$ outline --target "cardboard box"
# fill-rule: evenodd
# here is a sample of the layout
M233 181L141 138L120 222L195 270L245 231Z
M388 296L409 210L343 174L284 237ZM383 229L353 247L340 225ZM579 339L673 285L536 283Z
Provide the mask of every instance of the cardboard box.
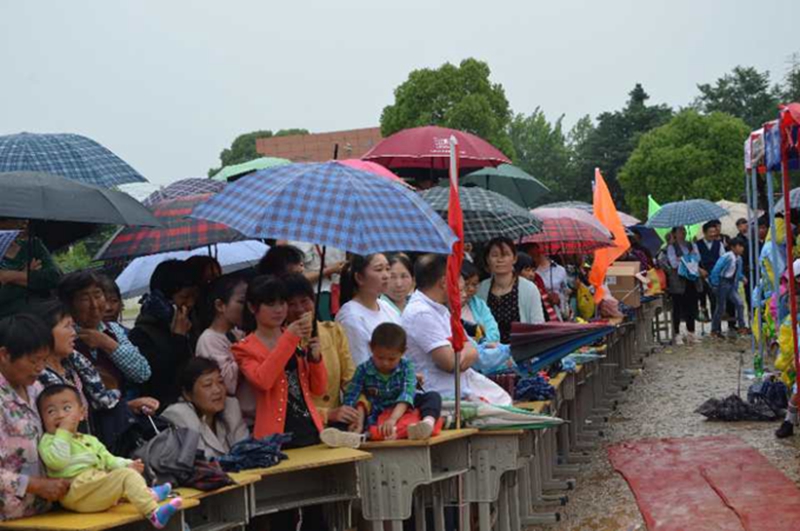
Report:
M636 276L639 272L641 266L639 262L615 262L608 269L606 275L606 283L611 293L616 299L630 307L635 308L640 306L641 287L639 281Z

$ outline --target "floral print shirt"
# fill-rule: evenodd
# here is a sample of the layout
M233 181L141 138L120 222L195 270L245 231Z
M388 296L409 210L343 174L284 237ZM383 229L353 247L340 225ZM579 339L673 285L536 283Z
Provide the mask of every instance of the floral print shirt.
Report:
M42 433L41 421L35 405L36 399L42 388L38 381L27 390L30 401L28 404L13 388L0 372L0 521L14 519L41 513L49 509L49 503L42 499L26 493L29 477L43 475L37 451L38 441Z

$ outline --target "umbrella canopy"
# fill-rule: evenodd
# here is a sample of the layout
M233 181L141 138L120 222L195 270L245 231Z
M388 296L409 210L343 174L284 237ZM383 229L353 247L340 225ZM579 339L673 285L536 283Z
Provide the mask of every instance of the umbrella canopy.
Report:
M639 235L641 239L641 245L647 249L651 253L654 258L657 255L663 244L663 242L660 237L654 229L643 225L634 225L628 229L631 233L635 233Z
M76 134L35 134L22 132L18 134L0 136L0 172L15 172L19 171L42 172L58 175L85 184L108 188L128 183L146 182L145 178L115 154L92 139Z
M531 211L535 215L543 215L551 218L555 217L569 219L577 221L581 223L591 225L603 234L612 239L614 239L610 230L598 219L591 213L577 208L560 207L556 208L548 207L540 207Z
M124 225L160 226L160 222L144 207L131 197L124 193L82 184L60 176L39 172L0 172L0 217L31 220L33 231L52 252L92 233L101 224Z
M529 209L534 207L537 200L549 192L549 188L540 181L520 168L510 164L501 164L495 168L489 167L470 173L461 179L462 184L473 184L502 195L510 199L519 205Z
M705 199L692 199L664 204L647 222L645 226L656 228L668 228L695 224L723 218L728 213L725 209Z
M375 162L389 168L408 168L445 169L449 168L450 147L449 140L452 135L458 140L459 168L482 168L511 162L504 154L483 139L466 132L435 126L426 126L403 130L390 136L379 143L363 156L363 160Z
M721 232L726 235L733 237L739 234L738 228L736 226L736 221L742 218L749 220L749 210L747 204L728 201L724 200L716 201L716 204L726 210L727 214L719 219L722 225ZM754 219L763 214L760 210L755 213Z
M129 195L141 203L149 196L160 189L160 186L149 182L145 182L143 183L132 183L118 186L116 189Z
M542 232L522 238L522 243L537 243L544 254L587 254L601 248L613 246L613 242L608 230L604 233L591 223L578 219L571 212L575 209L555 208L538 208L531 212L543 222ZM581 213L588 216L585 212Z
M162 223L164 227L154 228L138 228L132 227L124 228L112 237L98 253L96 259L103 260L118 258L130 258L172 251L189 250L218 243L237 241L245 239L240 233L224 225L190 218L188 216L197 205L211 198L213 194L202 194L161 202L153 207L153 213Z
M540 232L542 223L534 215L502 195L476 187L459 187L459 194L464 220L464 238L466 242L474 243L485 242L497 236L505 236L515 240L523 236ZM446 220L449 202L449 188L435 187L419 194Z
M253 160L238 164L226 166L210 178L216 181L231 182L244 175L263 169L285 165L292 163L289 160L275 157L262 157Z
M800 209L800 188L795 188L790 191L789 199L790 197L790 209ZM781 198L776 202L774 206L775 212L783 212L784 206L784 200L782 195Z
M335 162L364 172L376 174L401 184L410 188L412 187L404 180L385 167L373 162L366 161L358 159L347 159L343 160L336 160Z
M160 202L187 196L211 193L216 193L224 189L226 183L224 182L207 179L197 178L188 178L173 182L168 185L157 190L152 193L142 201L143 205L150 207Z
M387 179L334 162L321 163L299 163L262 170L228 185L226 189L195 209L191 217L222 223L236 229L250 238L273 238L311 242L361 254L403 250L448 254L456 238L450 228L428 204L414 192Z
M209 255L209 248L200 248L190 251L178 251L139 257L135 259L121 272L116 281L124 299L142 295L148 291L151 277L155 269L161 262L172 259L185 260L194 255ZM229 273L256 266L259 261L270 247L261 242L250 240L236 242L216 244L214 255L222 267L223 274Z
M579 201L562 201L541 206L544 208L558 208L563 207L581 209L593 215L594 211L593 205ZM642 221L631 215L617 210L621 222L626 227L630 227L635 225L639 225Z

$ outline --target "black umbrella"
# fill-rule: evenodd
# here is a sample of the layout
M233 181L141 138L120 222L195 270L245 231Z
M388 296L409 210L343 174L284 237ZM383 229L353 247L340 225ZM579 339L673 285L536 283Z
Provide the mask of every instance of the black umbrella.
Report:
M60 176L39 172L0 172L0 218L31 220L33 229L51 250L68 244L91 233L99 224L161 226L159 220L145 207L131 197L124 193L82 184Z

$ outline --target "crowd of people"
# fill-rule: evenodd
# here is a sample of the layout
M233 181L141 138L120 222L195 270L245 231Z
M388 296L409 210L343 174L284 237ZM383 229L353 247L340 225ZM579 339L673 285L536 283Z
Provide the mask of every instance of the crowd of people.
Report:
M490 376L517 369L510 348L512 324L585 319L619 314L619 304L595 306L588 287L587 267L580 258L548 257L535 243L519 247L509 238L497 237L466 255L460 280L462 321L469 340L458 355L453 351L445 256L396 253L359 256L300 242L275 242L255 269L226 274L211 256L161 262L154 271L137 317L130 328L123 323L123 297L113 280L95 271L84 270L62 275L39 240L29 246L24 232L0 262L0 519L13 519L46 511L54 501L73 511L101 511L126 496L159 528L180 505L179 500L157 507L170 490L149 489L140 479L141 463L127 459L131 451L127 430L151 415L200 433L200 448L208 459L224 456L238 440L286 433L292 435L284 449L319 444L356 447L365 439L429 438L443 428L442 404L456 395L455 364L459 360L461 398L509 406L513 399ZM745 331L743 304L736 286L745 278L742 258L748 249L746 221L742 233L728 242L720 236L717 223L709 222L698 242L688 242L684 228L674 229L661 253L654 258L634 233L626 260L640 261L644 272L661 265L668 273L677 343L682 341L679 325L685 321L688 341L693 341L699 307L712 316L712 334L719 335L726 309L734 330Z

